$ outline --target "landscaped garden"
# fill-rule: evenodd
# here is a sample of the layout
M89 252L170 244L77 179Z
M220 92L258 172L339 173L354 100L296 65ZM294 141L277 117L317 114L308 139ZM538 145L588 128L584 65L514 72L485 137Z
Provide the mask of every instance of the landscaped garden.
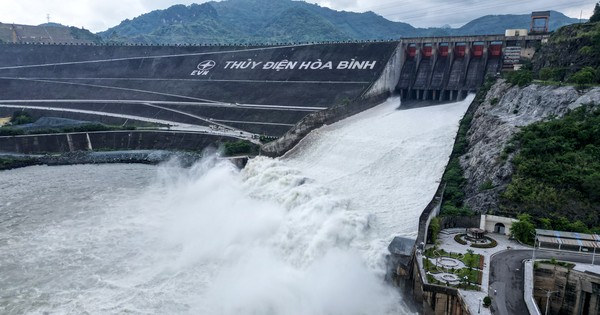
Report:
M432 284L444 285L471 290L479 290L482 282L483 256L476 254L469 248L466 253L449 253L443 250L433 247L426 250L423 254L423 266L426 272L428 282Z

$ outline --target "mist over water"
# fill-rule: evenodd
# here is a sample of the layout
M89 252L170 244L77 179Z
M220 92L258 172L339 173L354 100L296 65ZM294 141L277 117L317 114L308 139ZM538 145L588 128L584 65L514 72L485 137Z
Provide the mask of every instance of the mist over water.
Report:
M347 202L278 161L260 158L252 161L241 174L232 164L211 157L186 170L167 163L156 170L147 166L134 166L129 172L121 166L36 167L1 173L3 185L2 195L0 249L3 253L0 259L0 312L11 314L41 314L45 312L64 314L110 314L114 313L153 314L374 314L398 313L401 308L400 297L366 266L360 253L351 247L352 242L363 237L368 229L368 217L346 214ZM50 179L66 177L61 188L32 184L32 188L59 195L61 190L76 190L76 194L61 194L55 202L51 196L40 202L28 203L40 193L24 189L26 178L40 177ZM92 182L89 178L111 178L108 182ZM129 188L138 182L143 188Z
M212 155L190 168L180 168L175 161L156 167L144 165L82 165L63 167L34 167L0 172L0 313L5 314L268 314L278 315L313 314L410 314L397 290L383 282L385 248L394 235L414 235L419 214L435 190L451 149L459 119L469 102L404 111L397 111L397 99L387 103L336 124L317 130L284 159L254 158L241 172L228 162Z

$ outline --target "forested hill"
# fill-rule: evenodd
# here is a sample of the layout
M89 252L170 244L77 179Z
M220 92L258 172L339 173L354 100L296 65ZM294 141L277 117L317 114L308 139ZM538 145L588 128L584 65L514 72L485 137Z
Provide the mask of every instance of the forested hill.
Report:
M506 28L530 28L530 14L518 15L485 16L475 20L458 29L444 28L416 28L406 23L390 21L372 12L358 13L332 10L302 1L282 0L227 0L219 2L210 2L188 6L176 5L164 10L156 10L133 19L122 21L119 25L99 33L106 41L163 44L196 43L224 44L233 43L265 43L290 42L395 39L402 37L452 35L503 34ZM555 29L563 25L572 24L578 21L557 12L552 12L551 28Z

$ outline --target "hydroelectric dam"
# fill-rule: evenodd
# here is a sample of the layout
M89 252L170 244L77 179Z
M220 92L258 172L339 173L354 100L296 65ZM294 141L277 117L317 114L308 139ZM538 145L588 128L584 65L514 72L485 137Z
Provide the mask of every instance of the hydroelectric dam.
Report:
M242 171L210 158L191 168L180 169L167 164L156 168L138 164L24 168L2 172L1 225L8 232L0 265L5 266L7 289L0 308L9 314L53 312L101 313L127 312L195 314L411 314L407 296L399 299L396 289L382 283L388 244L397 235L414 241L421 214L439 183L458 125L473 96L451 104L397 110L401 99L456 100L477 89L485 76L513 64L517 44L521 56L536 39L492 37L430 38L383 42L302 44L249 47L179 46L0 45L0 110L5 116L22 109L37 117L54 116L115 124L152 124L152 129L0 137L0 151L28 153L106 149L198 149L216 142L243 139L254 141L261 135L279 137L272 155L286 154L280 159L253 158ZM502 41L501 56L496 56L498 41ZM309 130L328 124L304 137Z
M192 149L196 144L234 139L256 140L259 136L280 137L296 127L300 122L326 116L325 124L357 113L382 101L394 93L405 99L445 101L462 99L479 88L487 75L493 75L530 54L542 36L493 36L411 38L398 41L288 44L265 46L173 46L50 44L0 44L0 114L5 117L17 110L26 110L36 117L51 116L114 124L159 126L158 130L122 131L72 134L64 137L53 135L49 146L41 135L0 138L0 151L27 153L61 151L87 150L97 148L130 149ZM275 155L285 152L289 147L275 151Z

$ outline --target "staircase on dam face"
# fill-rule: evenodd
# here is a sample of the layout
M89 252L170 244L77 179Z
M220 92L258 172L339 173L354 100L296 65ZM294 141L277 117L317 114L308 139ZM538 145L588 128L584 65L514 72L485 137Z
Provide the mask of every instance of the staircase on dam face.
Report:
M421 38L404 39L400 46L404 57L396 90L404 99L428 100L445 101L462 99L469 93L475 93L485 80L486 76L495 76L502 68L502 53L508 42L518 42L501 35L491 36ZM536 38L521 39L520 44L529 46L540 39Z

